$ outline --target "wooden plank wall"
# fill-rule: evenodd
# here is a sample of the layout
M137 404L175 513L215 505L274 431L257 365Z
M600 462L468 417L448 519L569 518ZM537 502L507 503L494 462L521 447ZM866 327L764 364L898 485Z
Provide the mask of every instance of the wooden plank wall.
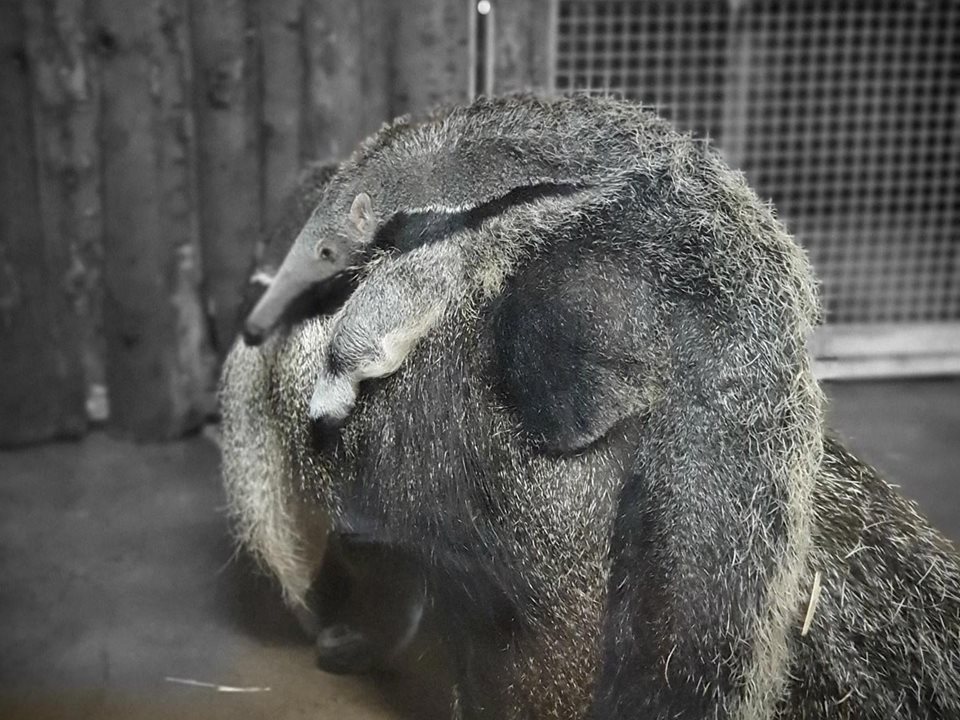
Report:
M254 24L256 19L245 0L191 0L191 19L194 59L194 104L197 132L199 195L202 200L199 215L207 309L212 321L212 343L222 357L232 340L239 303L237 281L249 268L249 255L236 249L254 247L261 229L262 213L262 177L260 172L259 49Z
M493 56L494 92L500 94L528 90L547 92L554 90L551 71L554 64L551 55L556 24L556 0L514 0L510 2L499 2L494 5L490 20L493 25Z
M472 70L469 49L471 0L39 0L0 0L0 139L4 160L0 176L0 334L0 446L82 434L104 411L103 395L109 398L109 429L137 440L168 440L195 429L212 411L218 363L234 339L241 286L263 231L281 218L285 201L306 162L342 158L362 138L392 116L466 98Z
M209 378L209 353L200 293L196 134L190 91L192 68L186 0L129 3L101 0L96 5L97 36L101 46L103 200L104 228L105 331L107 343L107 376L112 426L136 438L169 439L197 426L203 417L202 398Z
M404 4L392 4L392 41L397 51L393 53L391 93L392 108L395 114L410 113L442 103L467 99L469 77L473 69L464 59L469 57L469 30L471 26L469 12L474 4L464 0L404 0Z
M68 238L54 238L46 233L56 222L44 222L41 211L39 154L35 147L34 85L25 39L26 23L18 5L8 0L0 0L0 183L0 367L0 436L8 443L23 443L42 437L80 434L85 426L81 348L70 300L70 243ZM49 172L44 170L45 180L50 181ZM41 138L48 139L43 131L41 118Z

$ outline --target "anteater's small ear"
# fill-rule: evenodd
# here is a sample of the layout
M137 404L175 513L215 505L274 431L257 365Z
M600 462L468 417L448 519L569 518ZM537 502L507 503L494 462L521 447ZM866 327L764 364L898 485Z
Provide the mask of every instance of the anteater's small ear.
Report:
M371 198L366 192L360 192L355 198L351 206L349 216L351 222L358 231L365 234L372 233L375 225L375 220Z

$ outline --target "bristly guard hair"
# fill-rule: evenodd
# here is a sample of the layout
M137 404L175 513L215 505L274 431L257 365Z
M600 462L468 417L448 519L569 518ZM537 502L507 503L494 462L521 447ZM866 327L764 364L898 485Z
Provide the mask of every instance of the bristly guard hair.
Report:
M679 134L653 114L627 102L586 98L550 99L523 96L486 100L387 125L345 161L319 194L318 206L298 236L306 248L339 232L358 193L367 193L380 223L346 302L255 349L236 344L223 376L224 474L238 537L281 581L291 604L301 603L317 568L323 531L359 533L422 563L456 661L459 717L749 720L924 719L960 717L960 564L953 548L883 481L824 434L821 392L813 376L806 341L818 317L815 283L804 254L763 201L706 145ZM334 380L341 368L331 358L354 347L382 348L389 339L396 352L383 373L351 375L353 393L341 421L318 445L310 410L323 367ZM815 612L807 618L816 577L821 581Z

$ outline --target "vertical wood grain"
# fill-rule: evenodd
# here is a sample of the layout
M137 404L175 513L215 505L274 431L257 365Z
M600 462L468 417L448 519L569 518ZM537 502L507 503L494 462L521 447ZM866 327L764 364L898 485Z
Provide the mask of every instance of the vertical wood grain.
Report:
M214 346L221 358L226 354L236 334L240 301L237 290L247 273L261 228L261 185L259 135L259 89L257 47L252 29L252 12L247 0L192 0L190 4L194 63L194 105L198 136L199 217L203 258L205 299L212 324Z
M389 116L387 84L390 61L389 20L390 5L383 0L307 0L305 7L305 43L307 63L307 90L306 99L307 135L307 160L337 161L349 155L360 141L379 127Z
M69 264L66 276L73 321L76 325L84 371L89 411L98 419L104 419L105 352L102 323L102 222L100 188L99 115L99 76L95 55L88 50L90 42L85 0L35 0L24 4L36 131L41 215L45 240L65 247Z
M45 236L38 185L33 109L25 24L19 1L1 0L0 5L0 195L0 374L0 445L13 445L80 433L85 429L84 382L76 325L71 320L68 272L70 262L68 245L58 236Z
M97 40L102 60L105 323L107 346L107 373L111 407L111 425L118 433L147 441L174 438L196 427L202 420L211 383L207 326L200 294L201 271L198 232L195 163L195 134L191 106L191 64L185 0L155 0L127 3L99 0L96 5L98 23Z
M296 186L303 149L303 104L305 76L304 65L303 20L304 0L273 0L258 3L261 54L263 202L265 227L270 227L278 221L285 200Z
M470 60L470 14L473 4L465 0L410 0L401 4L391 5L394 42L393 55L392 111L396 115L408 113L420 113L440 103L461 102L467 100L470 83L470 75L473 71Z
M552 45L554 41L556 0L510 0L506 2L496 2L492 13L494 92L501 93L535 90L540 91L552 91Z

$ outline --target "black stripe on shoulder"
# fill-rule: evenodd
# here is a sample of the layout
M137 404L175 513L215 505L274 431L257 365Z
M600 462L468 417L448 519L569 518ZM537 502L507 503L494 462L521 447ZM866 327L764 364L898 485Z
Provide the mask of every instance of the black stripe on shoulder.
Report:
M464 224L468 229L475 229L481 226L483 222L491 218L502 214L510 208L531 203L544 198L569 196L581 188L572 184L544 183L533 185L517 187L501 197L480 205L463 213L466 217Z
M464 229L478 229L485 221L502 214L511 208L531 203L544 198L567 196L581 189L578 185L562 183L542 183L533 185L517 187L500 197L466 210L453 212L435 211L398 212L378 229L375 240L377 247L394 248L402 252L407 252L423 245L440 241Z
M397 213L387 222L378 229L374 242L377 247L394 248L404 253L426 244L439 241L454 234L465 227L466 214L462 212L452 213L437 211L421 211L409 213L401 211Z

